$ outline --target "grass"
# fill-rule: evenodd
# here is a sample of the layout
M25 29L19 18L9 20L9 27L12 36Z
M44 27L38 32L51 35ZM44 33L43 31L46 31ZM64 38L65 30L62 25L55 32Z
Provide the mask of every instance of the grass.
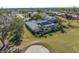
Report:
M22 49L26 48L29 43L35 41L39 41L45 45L47 46L47 49L48 47L51 52L62 52L60 53L64 52L62 53L69 52L79 52L79 28L73 28L71 27L67 29L65 29L66 33L56 32L44 35L47 37L40 37L42 38L36 37L33 35L32 34L24 25L24 34L23 32L22 37L23 41L20 46L17 46L21 49ZM79 23L78 23L75 21L70 24L74 26L79 26ZM63 18L62 17L62 19L63 19ZM66 25L66 24L65 23L65 25Z

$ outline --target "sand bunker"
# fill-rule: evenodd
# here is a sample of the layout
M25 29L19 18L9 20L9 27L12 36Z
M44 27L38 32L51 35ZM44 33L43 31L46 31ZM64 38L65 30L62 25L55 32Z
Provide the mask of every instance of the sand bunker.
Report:
M25 52L26 53L49 53L49 50L45 47L42 45L33 45L29 47L28 48Z

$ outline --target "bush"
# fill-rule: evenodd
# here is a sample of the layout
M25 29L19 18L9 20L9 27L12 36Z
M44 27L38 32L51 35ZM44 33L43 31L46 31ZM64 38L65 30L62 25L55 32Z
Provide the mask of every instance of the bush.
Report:
M62 20L57 17L58 23L58 28L63 34L65 32L64 27L63 23L62 25Z
M22 40L21 40L19 35L16 35L9 41L15 44L16 45L20 45L20 44Z
M36 20L41 19L43 18L39 15L33 15L35 16L31 16L30 19L31 20Z

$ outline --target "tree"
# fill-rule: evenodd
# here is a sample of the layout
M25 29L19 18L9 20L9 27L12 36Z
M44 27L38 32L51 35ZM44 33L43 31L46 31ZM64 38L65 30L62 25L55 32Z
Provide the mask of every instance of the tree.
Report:
M57 10L60 12L64 12L66 10L63 8L58 8Z
M42 19L42 17L38 14L36 15L34 15L30 17L30 20L35 20Z
M1 36L0 34L0 39L3 45L1 49L0 50L0 51L4 48L6 44L5 43L5 39L7 38L8 32L12 31L12 25L14 24L13 19L8 18L7 16L2 15L0 18L0 30Z
M64 27L62 23L62 20L57 17L58 24L58 28L63 34L65 32Z
M16 23L14 24L16 24L14 33L14 37L9 41L12 42L16 45L19 45L20 44L22 40L21 39L21 33L23 33L23 18L21 17L15 17Z
M9 43L11 42L15 44L20 41L21 33L23 23L22 18L16 19L18 18L14 18L10 16L4 15L6 16L2 15L0 18L0 32L1 36L0 34L0 39L3 45L0 50L0 53L8 44ZM7 40L8 42L4 41ZM16 39L15 40L15 38L16 38ZM10 41L8 41L8 40L9 40ZM13 40L14 40L14 41L13 42Z

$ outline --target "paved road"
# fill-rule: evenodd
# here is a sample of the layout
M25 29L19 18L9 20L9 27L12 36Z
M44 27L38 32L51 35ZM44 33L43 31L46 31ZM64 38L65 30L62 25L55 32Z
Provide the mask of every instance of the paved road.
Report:
M26 53L49 53L49 50L43 46L41 45L33 45L29 47L25 52Z

